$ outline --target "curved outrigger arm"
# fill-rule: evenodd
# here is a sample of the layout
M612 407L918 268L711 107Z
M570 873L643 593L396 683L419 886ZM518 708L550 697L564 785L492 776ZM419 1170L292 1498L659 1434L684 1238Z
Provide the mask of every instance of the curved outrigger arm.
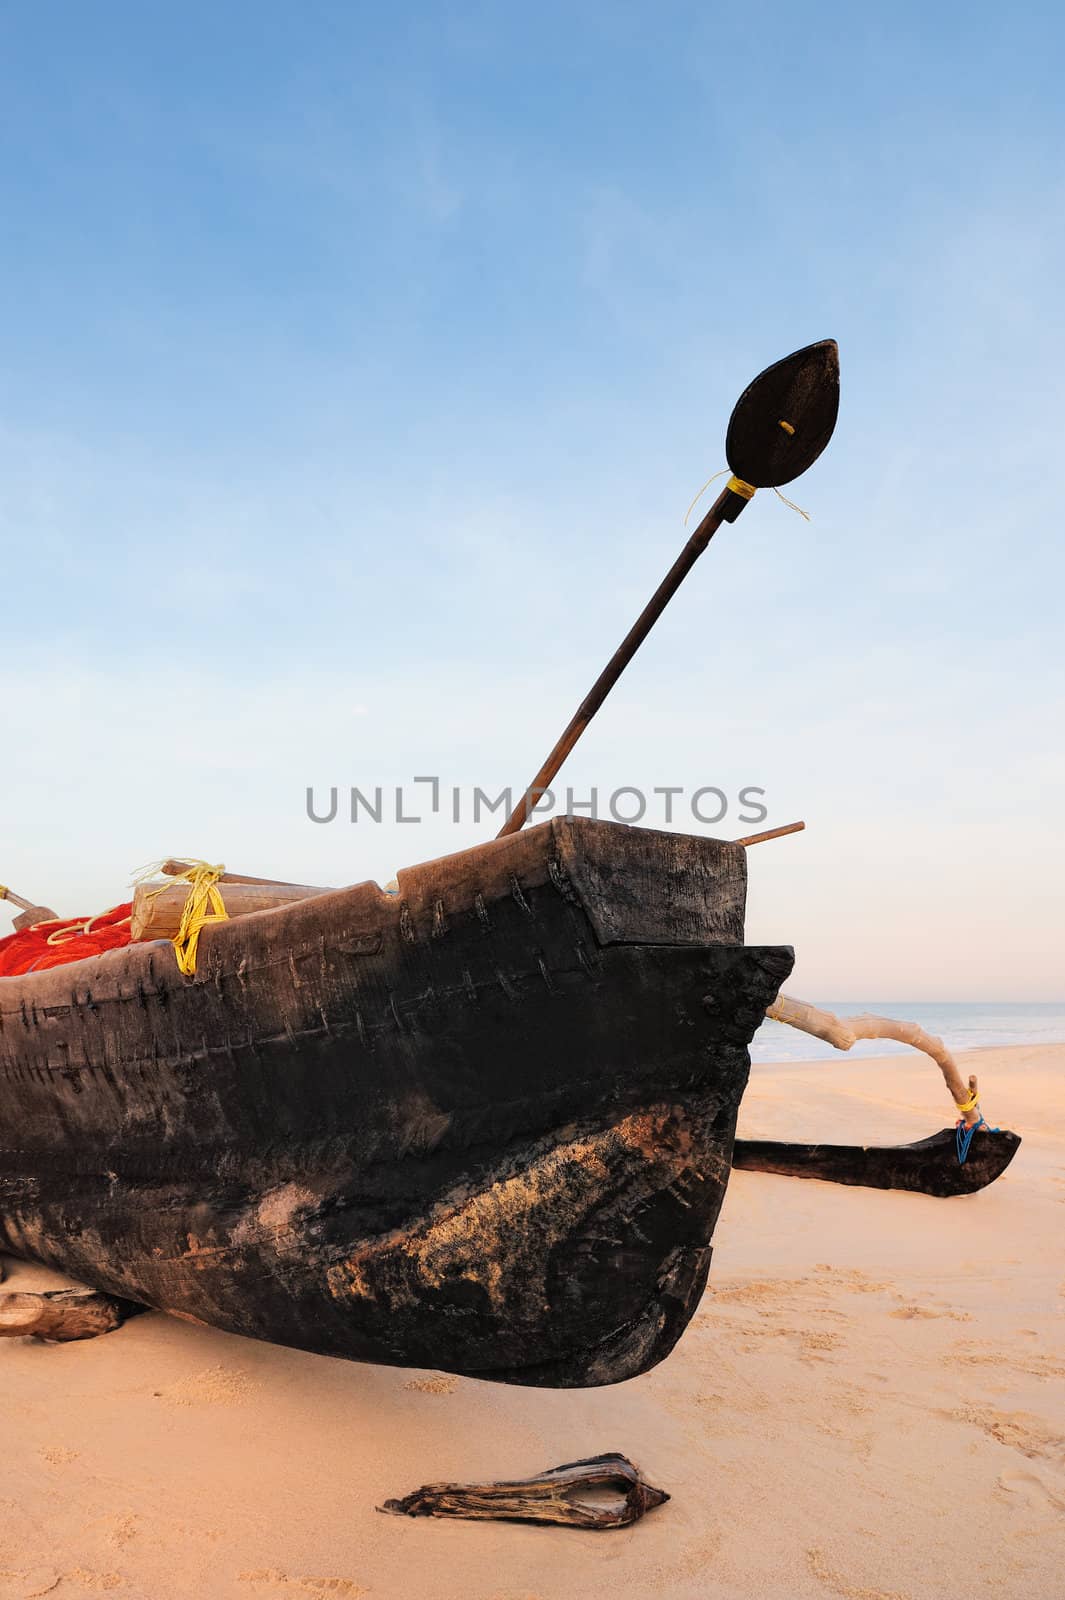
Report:
M977 1096L977 1077L969 1075L967 1090L952 1054L938 1036L930 1035L916 1023L900 1021L867 1013L843 1018L805 1002L780 993L766 1013L767 1018L789 1025L825 1041L841 1051L849 1050L859 1039L888 1039L908 1045L929 1055L939 1067L954 1101L956 1110L967 1128L975 1128L983 1121Z
M1012 1161L1022 1140L1013 1131L988 1128L979 1111L976 1076L970 1076L968 1095L955 1061L942 1041L914 1024L871 1015L841 1018L799 1000L781 994L767 1012L768 1017L792 1025L845 1051L860 1038L890 1038L922 1050L937 1062L953 1097L960 1119L957 1124L911 1144L887 1145L857 1145L813 1144L737 1138L734 1146L732 1166L747 1170L881 1189L900 1190L941 1198L974 1194L996 1180Z

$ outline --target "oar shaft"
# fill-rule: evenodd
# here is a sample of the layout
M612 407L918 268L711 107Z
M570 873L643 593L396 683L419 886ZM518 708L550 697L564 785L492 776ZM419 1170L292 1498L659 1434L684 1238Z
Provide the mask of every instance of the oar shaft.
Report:
M727 487L719 496L691 536L653 596L586 696L529 787L514 808L497 836L501 838L520 830L542 795L546 791L626 667L724 519L732 522L747 501Z
M0 899L5 899L11 903L26 911L34 909L33 902L25 899L6 886L0 886Z

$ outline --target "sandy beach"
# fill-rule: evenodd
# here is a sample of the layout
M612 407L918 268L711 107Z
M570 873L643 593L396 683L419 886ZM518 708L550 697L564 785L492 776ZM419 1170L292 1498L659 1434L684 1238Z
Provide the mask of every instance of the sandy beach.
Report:
M984 1593L1011 1600L1049 1600L1061 1594L1065 1552L1065 1259L1065 1045L989 1049L961 1058L964 1071L978 1071L988 1120L1016 1129L1025 1142L1006 1176L978 1196L942 1201L748 1173L734 1174L717 1230L711 1284L701 1310L673 1355L649 1375L613 1389L563 1393L497 1386L432 1374L344 1364L214 1333L152 1313L98 1340L67 1346L0 1340L0 1595L243 1600L373 1596L386 1600L593 1600L622 1593L692 1600L745 1596L861 1600L957 1600ZM951 1109L936 1068L921 1058L755 1068L740 1123L743 1135L876 1142L915 1139L948 1123ZM610 1533L390 1518L374 1507L427 1481L513 1477L612 1448L630 1455L673 1499L632 1529ZM8 1290L62 1284L54 1274L7 1259Z

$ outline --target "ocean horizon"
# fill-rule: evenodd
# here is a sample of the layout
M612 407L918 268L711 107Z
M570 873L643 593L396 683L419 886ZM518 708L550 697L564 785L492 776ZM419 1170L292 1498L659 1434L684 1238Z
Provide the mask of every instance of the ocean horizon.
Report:
M871 1013L920 1024L928 1033L939 1036L950 1050L957 1052L982 1047L1065 1042L1065 1002L838 1001L818 999L812 1003L841 1017ZM751 1062L798 1062L837 1059L844 1055L827 1043L783 1024L768 1020L759 1028L751 1045ZM846 1055L852 1058L911 1052L908 1047L892 1040L860 1040Z

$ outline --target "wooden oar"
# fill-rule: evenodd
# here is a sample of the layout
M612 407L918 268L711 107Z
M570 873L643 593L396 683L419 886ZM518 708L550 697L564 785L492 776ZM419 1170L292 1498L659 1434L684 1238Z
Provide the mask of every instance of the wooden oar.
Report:
M802 349L765 370L747 387L734 408L726 435L725 454L732 477L690 538L650 601L581 704L530 785L503 825L498 838L521 829L625 668L722 522L734 522L758 488L783 486L808 469L826 447L836 424L839 396L838 348L834 340L824 340Z

